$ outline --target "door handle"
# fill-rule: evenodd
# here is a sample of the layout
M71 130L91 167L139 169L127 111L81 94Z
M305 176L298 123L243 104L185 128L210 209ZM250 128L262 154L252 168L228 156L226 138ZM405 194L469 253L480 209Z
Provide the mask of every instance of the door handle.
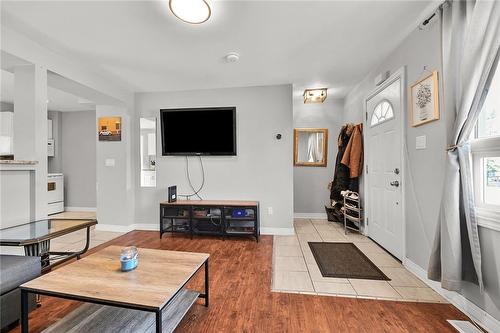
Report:
M395 187L399 187L400 183L399 185L399 181L395 180L397 181L394 181L390 182L390 185Z

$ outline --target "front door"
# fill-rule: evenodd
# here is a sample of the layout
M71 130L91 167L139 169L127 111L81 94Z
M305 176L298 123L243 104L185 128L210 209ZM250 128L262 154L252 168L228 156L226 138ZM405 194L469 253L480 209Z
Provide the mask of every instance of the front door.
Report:
M366 100L366 153L367 157L366 168L367 172L366 197L366 210L368 221L368 233L370 237L396 257L402 260L403 256L403 227L402 192L401 184L402 180L402 120L402 87L404 79L402 74L391 77Z

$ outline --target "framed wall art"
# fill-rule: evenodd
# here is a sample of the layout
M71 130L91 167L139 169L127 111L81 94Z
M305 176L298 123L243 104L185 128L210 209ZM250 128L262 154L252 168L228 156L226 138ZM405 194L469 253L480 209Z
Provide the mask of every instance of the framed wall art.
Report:
M98 133L99 141L121 141L121 117L101 117L98 121Z
M410 90L410 114L411 126L414 127L422 125L435 120L438 120L440 116L439 105L439 95L438 72L434 70L433 72L411 85Z

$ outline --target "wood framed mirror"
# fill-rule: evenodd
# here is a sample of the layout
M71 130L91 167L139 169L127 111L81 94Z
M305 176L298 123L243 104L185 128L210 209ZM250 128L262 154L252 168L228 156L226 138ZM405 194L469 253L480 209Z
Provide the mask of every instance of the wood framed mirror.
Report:
M323 167L327 167L328 137L328 129L324 128L296 128L294 131L294 166L302 166Z

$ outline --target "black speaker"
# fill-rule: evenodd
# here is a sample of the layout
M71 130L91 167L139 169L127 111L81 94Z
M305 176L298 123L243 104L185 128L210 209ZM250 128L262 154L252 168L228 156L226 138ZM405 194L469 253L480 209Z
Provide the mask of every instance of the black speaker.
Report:
M177 188L175 185L173 186L168 187L168 201L169 203L176 202L177 200Z

